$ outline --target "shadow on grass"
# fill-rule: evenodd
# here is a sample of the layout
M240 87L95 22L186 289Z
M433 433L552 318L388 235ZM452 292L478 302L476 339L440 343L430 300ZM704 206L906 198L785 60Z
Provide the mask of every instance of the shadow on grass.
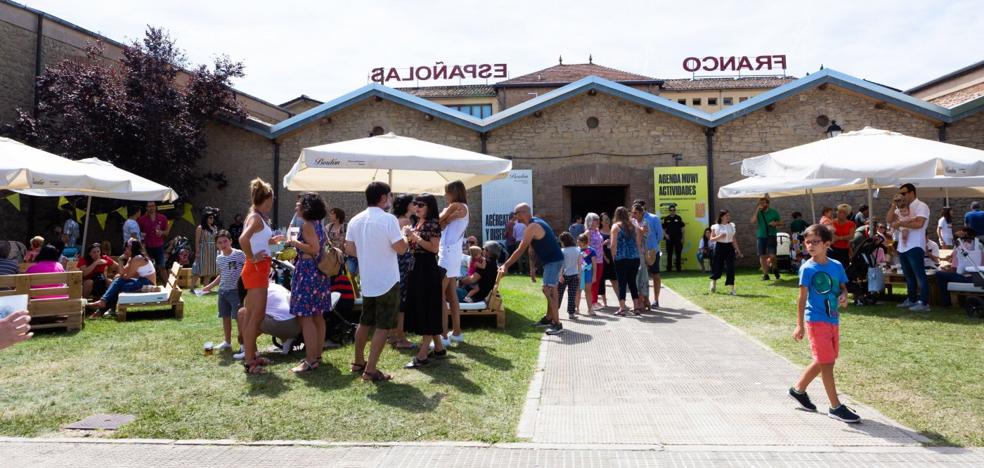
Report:
M252 396L259 396L276 397L287 390L287 386L282 377L273 372L268 368L268 373L256 375L246 375L247 381L249 385L248 395Z
M519 313L507 307L506 309L506 321L507 325L504 331L506 333L510 336L516 338L521 338L525 337L536 330L533 327L534 321Z
M958 448L961 449L955 453L966 453L972 451L964 448L964 446L957 443L953 442L943 435L933 431L921 431L920 434L925 437L931 439L930 445L932 445L926 449L931 451L935 449L931 446L938 446L936 448ZM946 454L953 454L953 451L947 451Z
M463 373L468 369L463 366L455 363L448 359L431 359L429 364L417 370L431 377L434 381L453 386L464 393L473 394L480 394L484 393L481 387L476 384L466 377Z
M425 413L434 411L447 395L443 393L436 393L430 397L426 396L422 391L411 385L389 381L375 384L376 388L376 392L368 394L367 398L380 404L398 408L415 413ZM369 382L365 385L371 385Z
M984 323L981 319L970 319L962 309L939 306L932 306L931 311L919 313L897 308L893 303L873 306L852 306L842 313L847 316L851 315L884 318L900 320L914 321L947 323L959 325L980 326Z
M459 343L454 349L454 353L459 353L487 366L501 370L508 370L513 368L513 363L509 360L498 356L489 352L486 348L467 343Z
M351 386L354 381L361 379L360 374L350 372L342 370L326 362L322 362L317 370L296 374L296 377L302 381L307 385L325 391L330 391Z

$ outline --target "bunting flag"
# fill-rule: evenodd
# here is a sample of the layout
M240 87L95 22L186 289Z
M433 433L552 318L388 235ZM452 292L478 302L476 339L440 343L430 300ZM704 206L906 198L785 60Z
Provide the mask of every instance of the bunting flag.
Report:
M124 206L114 211L117 213L124 219L128 218L128 212L127 207Z
M16 193L7 196L6 199L14 206L17 211L20 211L20 194Z
M169 219L167 220L168 230L170 230L173 225L174 221L174 220Z
M105 224L108 217L109 213L99 213L101 214L96 214L95 216L99 224L101 229L105 230Z
M81 223L83 222L83 219L86 213L85 211L78 208L75 208L76 216L78 222Z
M64 205L68 205L71 203L63 196L59 197L59 198L57 207L60 208L64 206Z
M182 216L182 218L191 224L196 224L192 211L193 207L190 203L184 203L184 213Z

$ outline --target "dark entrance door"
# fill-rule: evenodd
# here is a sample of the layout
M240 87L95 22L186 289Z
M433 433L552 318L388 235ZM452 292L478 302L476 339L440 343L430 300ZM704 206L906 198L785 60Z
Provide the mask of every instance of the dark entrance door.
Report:
M571 210L568 217L568 221L572 219L576 216L583 216L590 212L593 212L598 214L607 213L611 216L616 208L627 203L626 199L628 186L572 186L568 187L570 194L570 204Z

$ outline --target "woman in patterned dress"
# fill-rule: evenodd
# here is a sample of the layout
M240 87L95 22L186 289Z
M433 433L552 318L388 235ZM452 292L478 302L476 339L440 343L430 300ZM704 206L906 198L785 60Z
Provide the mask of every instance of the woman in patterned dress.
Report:
M215 241L215 237L217 230L215 223L215 213L212 211L205 211L201 217L199 226L197 226L195 236L195 260L193 266L193 275L200 277L203 284L207 284L212 281L217 274L216 263L217 251Z
M317 369L320 365L326 330L323 314L330 309L330 279L318 269L318 264L327 235L321 221L326 215L326 203L317 193L307 192L300 197L295 206L297 216L304 220L298 238L290 242L299 252L292 283L290 310L300 323L305 344L306 356L292 371L296 373L308 372Z
M400 311L398 317L397 328L391 330L388 342L398 349L415 349L417 345L407 340L404 329L405 312L407 291L406 284L406 279L407 275L413 267L413 252L409 249L403 254L398 256L398 263L400 274ZM404 194L396 197L393 202L391 213L397 217L401 231L406 226L411 225L410 216L410 206L414 198L412 194Z
M437 254L440 246L441 230L438 221L438 208L436 198L429 194L422 194L413 200L414 226L407 226L403 229L414 255L413 269L407 276L407 291L405 315L406 330L421 335L422 339L416 356L405 368L419 368L428 364L431 357L443 357L447 353L440 338L444 328L444 312L442 302L442 289L445 273L437 262ZM434 351L428 354L430 342L434 343Z

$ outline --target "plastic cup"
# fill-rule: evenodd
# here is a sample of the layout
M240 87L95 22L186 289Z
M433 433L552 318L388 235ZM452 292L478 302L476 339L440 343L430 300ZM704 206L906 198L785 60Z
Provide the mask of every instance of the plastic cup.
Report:
M214 346L212 342L211 341L204 343L204 355L209 356L213 354L213 350Z

